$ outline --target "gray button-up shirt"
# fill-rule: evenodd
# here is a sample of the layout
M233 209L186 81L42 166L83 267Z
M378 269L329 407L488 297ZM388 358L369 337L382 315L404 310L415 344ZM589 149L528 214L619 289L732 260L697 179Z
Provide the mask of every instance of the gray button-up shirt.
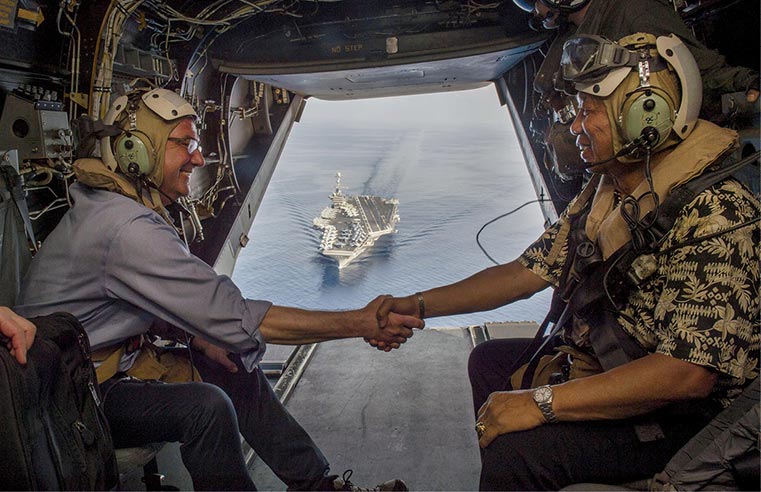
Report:
M266 350L259 326L270 306L270 302L245 299L229 277L217 274L210 266L191 254L174 229L153 211L122 195L75 183L70 191L75 204L45 241L25 276L15 310L23 316L30 317L61 311L70 312L79 319L87 331L93 350L111 345L147 331L156 317L194 334L198 334L233 352L240 353L247 368L251 371Z

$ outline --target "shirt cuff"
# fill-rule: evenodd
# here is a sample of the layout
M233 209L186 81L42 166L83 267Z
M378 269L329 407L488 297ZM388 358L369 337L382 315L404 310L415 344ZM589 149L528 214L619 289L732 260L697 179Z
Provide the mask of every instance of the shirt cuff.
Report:
M247 372L251 372L257 367L263 356L266 351L266 347L263 343L259 349L251 350L240 354L241 360L242 363Z
M546 265L528 257L524 253L517 258L517 262L533 273L552 285L554 287L558 287L559 282L557 278L552 275Z
M272 303L268 301L263 301L246 299L242 325L244 330L252 340L256 342L256 348L251 349L240 354L242 362L247 371L250 372L254 370L261 360L266 351L266 342L263 337L259 328Z

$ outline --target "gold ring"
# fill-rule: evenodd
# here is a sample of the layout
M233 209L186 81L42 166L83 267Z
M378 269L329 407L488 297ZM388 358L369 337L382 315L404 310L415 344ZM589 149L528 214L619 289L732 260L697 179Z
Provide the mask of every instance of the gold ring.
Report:
M486 427L484 423L480 421L477 421L475 425L475 430L480 440L486 430Z

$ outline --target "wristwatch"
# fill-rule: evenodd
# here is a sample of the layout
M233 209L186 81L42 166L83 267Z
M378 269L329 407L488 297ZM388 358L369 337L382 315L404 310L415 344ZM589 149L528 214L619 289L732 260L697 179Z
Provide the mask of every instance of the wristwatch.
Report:
M545 385L535 389L532 396L534 400L545 419L549 423L557 423L558 421L557 417L552 409L553 393L552 387L549 385Z

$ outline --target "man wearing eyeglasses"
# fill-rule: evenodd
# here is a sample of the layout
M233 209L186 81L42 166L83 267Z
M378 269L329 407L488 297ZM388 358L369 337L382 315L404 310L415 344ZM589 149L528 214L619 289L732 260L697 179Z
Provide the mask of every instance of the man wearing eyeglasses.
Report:
M33 261L23 282L15 310L26 318L65 310L75 315L87 330L104 396L103 408L110 423L116 447L131 447L159 441L180 442L183 461L197 490L254 490L239 444L239 432L290 490L353 490L350 482L329 474L329 464L317 446L280 403L258 366L268 342L293 345L350 337L379 337L396 348L412 334L412 328L423 328L423 321L411 316L394 316L391 329L379 330L375 316L382 296L360 309L340 312L321 312L274 306L269 301L245 299L233 282L190 253L165 207L190 193L190 181L193 170L204 165L193 107L176 93L162 89L135 92L116 98L105 118L106 129L100 135L101 158L80 159L74 164L78 182L69 188L75 205L67 212ZM144 335L158 319L193 334L194 360L204 382L157 384L151 380L173 380L165 356L155 357L157 349L145 343ZM401 479L381 483L378 490L407 490ZM193 373L190 368L182 374L188 381Z

